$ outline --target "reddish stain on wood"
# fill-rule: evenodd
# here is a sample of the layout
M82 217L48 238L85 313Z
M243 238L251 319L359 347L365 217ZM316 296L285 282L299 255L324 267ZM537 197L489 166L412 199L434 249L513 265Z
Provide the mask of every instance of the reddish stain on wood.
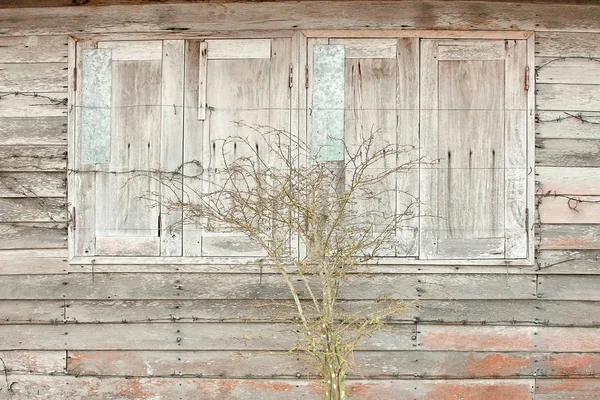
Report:
M457 384L449 382L434 384L433 390L426 395L425 400L479 400L483 399L488 400L531 400L531 387L527 384L509 384L500 382L487 384Z
M545 351L584 352L600 351L600 329L594 328L543 328L539 330L539 339L537 345L538 348Z
M496 354L489 354L482 358L478 355L475 355L470 358L468 365L468 370L469 376L481 378L481 377L514 376L520 374L522 370L530 366L534 363L534 359L524 356L498 353Z
M548 374L565 376L574 375L583 375L587 374L596 376L600 374L600 357L596 354L556 354L549 357L547 361Z
M558 399L575 399L579 400L588 399L600 399L600 381L597 379L561 379L559 380L538 380L536 383L536 394L549 394L553 393L561 395L558 397L551 397Z

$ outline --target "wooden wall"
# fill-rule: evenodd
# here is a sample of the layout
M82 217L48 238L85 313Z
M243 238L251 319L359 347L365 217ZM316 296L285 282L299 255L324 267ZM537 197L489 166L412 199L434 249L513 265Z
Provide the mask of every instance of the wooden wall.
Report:
M239 271L228 266L118 265L67 265L66 214L67 34L81 28L80 19L53 21L60 9L36 13L12 8L0 11L0 398L85 398L280 399L319 398L315 370L298 355L287 353L297 338L285 288L276 275L260 274L251 265ZM600 398L600 204L600 146L600 33L597 7L538 6L540 17L506 10L507 5L471 2L460 18L453 14L457 1L448 6L432 1L431 12L454 18L457 26L484 29L510 28L511 15L521 28L537 25L537 74L536 177L538 188L538 264L534 267L390 267L370 276L355 276L345 294L345 307L352 309L386 293L412 300L406 312L378 334L368 339L355 357L349 392L353 399L524 399L551 400L568 398L595 399ZM89 20L90 29L103 31L102 18L119 13L111 9ZM416 19L412 24L422 28L443 27L445 21ZM218 5L210 5L219 16L238 18L229 5L224 15ZM154 18L145 29L166 29L165 24ZM485 15L502 10L502 18L485 20ZM265 27L279 28L286 15L281 9L283 17ZM567 11L574 12L573 18L551 19ZM392 5L374 4L380 15ZM143 20L149 9L131 11ZM293 20L311 21L312 11L306 11L306 20L296 15ZM346 27L333 16L335 28ZM591 202L576 202L568 197L576 197Z

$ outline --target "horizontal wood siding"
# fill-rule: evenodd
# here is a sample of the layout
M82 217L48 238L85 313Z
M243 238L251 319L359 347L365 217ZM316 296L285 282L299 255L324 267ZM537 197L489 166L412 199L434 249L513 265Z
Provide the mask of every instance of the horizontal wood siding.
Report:
M522 4L494 2L403 2L324 2L318 7L296 2L220 4L213 2L180 5L152 4L139 8L135 20L124 6L90 8L76 7L38 9L0 8L0 360L0 398L10 387L12 399L98 398L321 399L315 368L301 353L289 352L298 339L294 307L280 278L269 272L259 274L257 266L135 265L68 265L65 233L71 217L67 212L67 34L138 32L170 33L175 37L200 32L257 29L255 15L260 15L262 29L316 29L376 28L531 29L536 31L536 159L537 207L531 214L536 223L536 265L523 267L373 266L374 272L354 275L343 292L342 308L351 313L378 306L374 300L383 297L404 299L407 310L391 318L385 329L365 340L353 359L348 392L352 399L395 398L436 399L598 399L600 392L600 152L600 9L597 5Z

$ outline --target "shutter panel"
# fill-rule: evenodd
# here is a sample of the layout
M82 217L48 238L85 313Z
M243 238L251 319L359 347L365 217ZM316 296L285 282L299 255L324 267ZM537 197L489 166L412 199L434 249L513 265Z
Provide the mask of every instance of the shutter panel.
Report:
M81 142L81 164L93 164L94 174L92 189L95 194L95 222L84 221L87 230L94 230L95 250L82 255L123 256L181 255L181 235L175 234L177 224L181 219L181 212L169 213L163 208L162 233L159 220L162 208L147 198L149 194L155 194L158 200L166 200L161 197L162 188L155 176L157 171L175 170L181 163L181 142L183 54L183 42L173 41L153 41L123 42L99 42L96 50L83 50ZM108 60L109 67L101 69L87 67L85 59L99 57ZM98 89L102 91L103 104L86 103L86 92L96 97ZM94 147L95 158L89 157L87 149ZM107 135L102 139L89 144L91 138ZM97 74L103 74L104 78L101 82ZM164 239L161 251L161 235ZM94 134L85 135L88 130ZM86 118L86 112L92 115Z
M206 193L217 190L221 183L218 171L240 157L256 157L243 145L223 147L223 140L236 136L246 137L258 151L262 160L271 165L269 151L260 134L247 127L236 126L236 122L290 131L291 109L291 90L289 86L289 72L292 61L291 38L272 39L248 39L189 41L187 46L186 85L185 103L187 112L186 116L184 144L185 177L203 173L202 179L184 178L190 201L194 202L194 191ZM191 223L184 225L184 256L264 256L264 251L243 234L227 231L215 224L211 232Z
M370 168L369 175L377 176L405 162L418 159L418 153L413 151L418 142L418 90L418 79L411 78L417 73L418 63L418 42L413 39L313 39L309 40L309 62L313 65L308 105L310 110L309 127L312 159L316 161L344 164L344 145L351 154L374 132L374 149L380 149L389 144L397 148L408 150L399 157L393 156L383 158ZM382 233L395 216L404 215L393 240L377 250L377 256L416 256L418 252L417 230L418 219L409 217L418 215L417 201L418 172L391 174L376 187L371 188L376 195L372 198L359 199L353 211L361 218L368 218L367 224L373 223L374 236ZM349 183L354 170L346 165L346 183ZM341 73L333 72L340 62Z
M421 155L426 160L440 160L436 165L422 165L420 173L422 214L429 216L421 218L421 244L420 259L489 259L526 257L526 231L524 214L526 205L526 90L523 82L526 64L526 46L524 40L421 40Z

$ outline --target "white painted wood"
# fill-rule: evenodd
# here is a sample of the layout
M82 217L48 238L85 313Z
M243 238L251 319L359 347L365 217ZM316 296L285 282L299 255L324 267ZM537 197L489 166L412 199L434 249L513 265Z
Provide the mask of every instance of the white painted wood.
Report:
M348 58L371 59L384 58L396 58L396 50L397 40L393 38L387 39L329 39L329 44L335 45L337 44L344 45L345 49L345 57Z
M183 101L184 91L184 40L164 40L162 47L163 52L161 102L162 106L161 131L161 145L160 149L161 169L168 174L173 173L164 184L169 187L161 187L161 202L166 203L161 206L161 238L160 256L182 256L182 231L183 217L181 208L175 210L171 204L179 204L183 196L182 178L180 174L183 161L183 141L184 105Z
M208 60L231 59L269 59L271 56L271 39L221 39L219 40L207 40L209 49Z
M96 251L96 255L101 256L161 256L161 242L158 236L149 237L135 236L107 237L109 236L96 236L95 241Z
M539 207L540 219L542 223L549 224L600 224L600 196L574 196L569 198L549 196L541 199Z
M0 118L0 141L5 145L63 145L67 143L67 119L63 116L58 117L38 117L22 118L18 117L6 118ZM69 104L73 104L72 100Z
M156 40L145 41L98 41L98 48L108 48L112 50L112 57L113 61L134 61L161 60L163 55L162 41Z
M67 108L66 103L67 95L66 91L58 93L45 93L37 97L32 93L23 94L5 93L0 93L0 95L8 94L0 99L0 117L16 117L20 118L29 117L66 117L67 113Z

